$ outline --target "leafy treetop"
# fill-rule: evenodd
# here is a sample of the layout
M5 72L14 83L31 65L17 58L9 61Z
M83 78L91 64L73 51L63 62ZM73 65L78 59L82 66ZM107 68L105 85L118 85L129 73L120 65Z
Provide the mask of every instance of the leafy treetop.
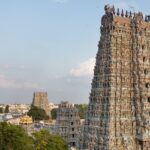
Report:
M31 108L27 114L30 116L32 116L33 120L48 120L49 118L49 117L46 113L44 109L39 108L35 106L31 105Z

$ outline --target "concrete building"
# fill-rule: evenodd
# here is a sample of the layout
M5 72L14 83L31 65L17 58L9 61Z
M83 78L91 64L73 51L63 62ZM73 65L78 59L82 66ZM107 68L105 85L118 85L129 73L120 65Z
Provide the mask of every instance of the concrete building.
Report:
M55 104L51 102L50 104L49 102L49 106L50 110L57 108L56 109L58 108L58 104Z
M18 125L19 125L20 119L20 117L16 117L18 118L13 118L5 120L6 122L11 124Z
M67 103L69 102L61 102L61 104L60 104L57 112L56 127L56 131L59 135L63 137L66 142L67 142L69 147L72 148L78 147L80 131L80 120L78 112L78 109L72 104Z
M51 117L50 108L49 107L48 96L47 92L35 92L33 96L33 103L32 101L33 106L34 106L44 109L46 113L49 117Z
M89 100L88 110L86 116L81 147L82 150L150 150L150 16L144 17L142 13L135 13L124 11L115 10L113 6L105 5L105 14L102 18L100 32L101 30L101 37L98 46L98 51L96 57L96 62L94 71L94 75L92 83L92 87Z
M3 122L4 120L3 115L4 117L4 114L0 114L0 122Z
M9 112L14 113L20 113L24 114L28 112L30 108L30 105L28 104L9 104Z

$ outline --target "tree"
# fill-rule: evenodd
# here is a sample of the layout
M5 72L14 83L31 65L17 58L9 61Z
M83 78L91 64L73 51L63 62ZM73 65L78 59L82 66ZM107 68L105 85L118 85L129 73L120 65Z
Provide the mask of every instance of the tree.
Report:
M41 130L41 131L34 133L33 132L33 137L35 146L35 150L66 150L68 149L67 146L66 142L59 136L57 135L48 134L50 133L46 130Z
M3 113L3 107L0 107L0 113Z
M23 128L19 126L8 124L6 122L2 122L1 124L0 122L0 150L34 150L34 146L33 139L27 135L27 134Z
M0 150L67 150L67 145L66 143L60 136L56 135L49 134L48 130L42 130L38 132L32 134L32 136L29 136L21 126L18 126L6 123L7 122L1 122L0 125Z
M88 106L87 104L80 104L76 106L78 108L79 112L80 119L85 119L85 116Z
M55 108L51 110L51 115L52 119L56 119L57 115L57 108Z
M6 105L4 112L5 113L9 113L9 105Z
M27 114L30 116L32 116L33 120L48 120L49 118L50 117L46 114L45 110L32 105L31 108Z

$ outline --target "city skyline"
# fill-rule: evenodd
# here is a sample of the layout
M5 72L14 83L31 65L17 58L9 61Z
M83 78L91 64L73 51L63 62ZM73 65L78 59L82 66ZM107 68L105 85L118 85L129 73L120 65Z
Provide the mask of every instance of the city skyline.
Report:
M96 1L85 0L81 1L77 0L60 0L30 1L22 1L16 0L12 1L8 0L7 2L0 1L0 18L1 22L0 27L0 57L1 55L0 64L0 103L32 103L33 92L38 91L45 91L48 93L49 101L57 103L63 100L75 103L88 103L88 99L93 75L93 68L95 61L95 55L98 49L97 46L99 39L100 18L103 14L103 9L104 5L109 3L125 10L149 12L148 5L144 4L141 0L128 1L110 0L104 1L94 0Z

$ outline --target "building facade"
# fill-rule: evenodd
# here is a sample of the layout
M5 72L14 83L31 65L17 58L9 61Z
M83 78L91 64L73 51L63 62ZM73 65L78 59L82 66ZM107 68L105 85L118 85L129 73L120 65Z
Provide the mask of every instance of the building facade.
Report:
M51 117L51 112L50 111L48 99L48 95L47 92L34 92L32 105L40 108L45 110L46 114L50 117Z
M73 147L77 148L79 144L77 143L79 143L80 129L80 119L79 115L78 110L74 105L67 102L61 102L57 111L56 126L56 131L59 135L63 137L64 139L68 144L68 145L70 148Z
M94 74L89 101L88 110L86 116L83 134L80 145L82 150L150 150L150 17L146 15L145 20L142 13L134 13L115 10L113 6L105 5L105 15L102 17L100 30L101 32L101 37L98 46L98 51L96 57L96 62L94 70Z

